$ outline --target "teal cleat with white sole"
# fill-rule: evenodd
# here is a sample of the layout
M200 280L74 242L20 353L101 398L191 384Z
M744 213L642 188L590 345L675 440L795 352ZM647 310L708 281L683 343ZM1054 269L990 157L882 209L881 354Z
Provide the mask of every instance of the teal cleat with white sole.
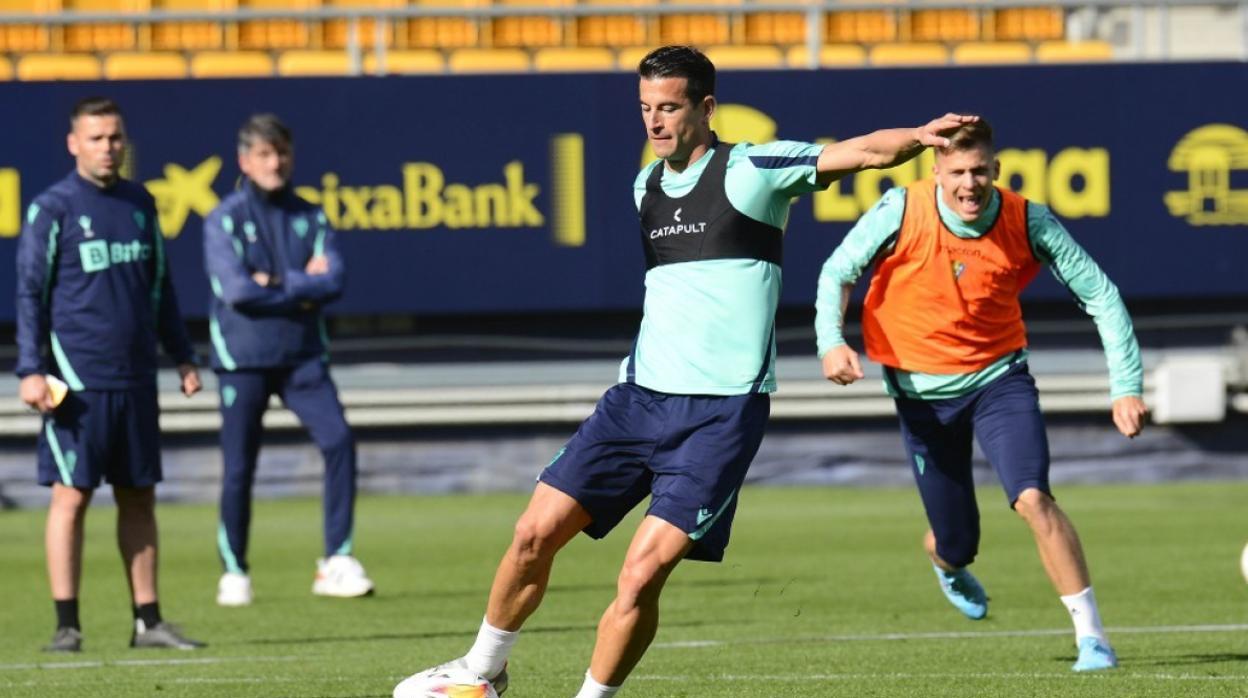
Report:
M1072 667L1072 671L1079 672L1099 671L1116 668L1118 663L1115 653L1107 642L1094 636L1085 636L1078 639L1078 658Z
M953 572L947 572L933 564L934 569L942 590L949 602L969 619L976 620L984 618L987 613L987 596L985 590L975 577L965 568L959 569Z

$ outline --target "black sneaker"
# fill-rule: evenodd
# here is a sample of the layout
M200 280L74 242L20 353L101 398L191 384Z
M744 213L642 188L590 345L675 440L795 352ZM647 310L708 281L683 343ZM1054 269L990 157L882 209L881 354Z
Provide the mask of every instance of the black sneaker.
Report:
M136 629L130 643L131 648L164 648L184 650L192 650L206 647L205 643L200 642L184 637L176 627L164 621L147 629L141 620L136 620Z
M51 642L42 648L43 652L70 653L81 652L82 640L82 634L79 629L70 627L62 627L57 629Z

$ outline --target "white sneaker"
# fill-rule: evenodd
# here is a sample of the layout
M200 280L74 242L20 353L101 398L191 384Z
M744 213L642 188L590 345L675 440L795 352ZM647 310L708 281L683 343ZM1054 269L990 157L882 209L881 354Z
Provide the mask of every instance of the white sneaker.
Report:
M372 594L375 585L367 576L360 562L353 557L346 555L336 555L317 560L317 571L312 590L315 595L338 597L358 597Z
M252 604L253 596L250 578L247 574L225 572L218 582L217 604L221 606L232 607L246 606Z

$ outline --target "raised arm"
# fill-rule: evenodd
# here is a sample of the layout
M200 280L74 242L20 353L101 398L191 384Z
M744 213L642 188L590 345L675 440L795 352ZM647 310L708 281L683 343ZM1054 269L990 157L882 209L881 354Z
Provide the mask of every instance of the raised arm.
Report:
M939 147L949 144L945 134L951 133L961 126L978 120L978 116L966 116L949 113L917 128L884 129L827 145L820 154L817 166L819 183L824 186L849 174L866 169L884 169L900 164L914 157L925 147Z

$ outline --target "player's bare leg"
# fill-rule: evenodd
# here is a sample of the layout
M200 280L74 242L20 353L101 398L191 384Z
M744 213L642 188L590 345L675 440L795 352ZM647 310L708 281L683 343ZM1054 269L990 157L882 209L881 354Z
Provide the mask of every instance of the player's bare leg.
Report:
M155 487L136 488L114 487L114 497L117 503L117 539L135 605L139 606L155 602L157 598L157 558L158 534L155 513Z
M50 585L53 600L77 599L81 577L85 514L93 494L92 490L75 488L57 483L53 484L45 531L45 545Z
M693 543L688 534L670 523L654 516L646 516L631 543L617 583L617 596L602 616L590 668L590 677L599 684L610 687L619 686L639 662L656 634L659 620L659 598L664 585L671 573L692 547Z

